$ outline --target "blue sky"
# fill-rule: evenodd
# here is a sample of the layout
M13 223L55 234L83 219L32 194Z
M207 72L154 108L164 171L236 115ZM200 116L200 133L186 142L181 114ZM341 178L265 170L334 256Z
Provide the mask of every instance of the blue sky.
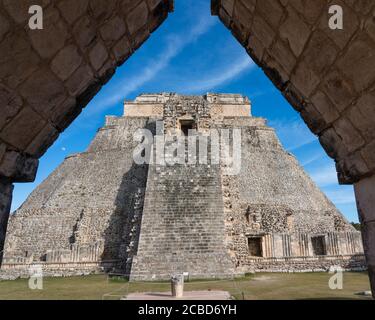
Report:
M133 99L142 92L177 92L183 94L204 94L208 92L239 93L251 98L253 115L266 118L271 126L275 128L282 143L287 150L296 156L300 163L318 185L350 221L358 221L354 195L352 186L338 186L334 163L325 153L315 136L311 134L302 120L263 73L252 61L241 46L218 19L210 16L210 0L175 0L175 12L153 33L148 41L122 66L117 70L115 75L90 103L73 123L59 138L41 159L38 173L34 183L15 185L12 210L17 209L35 187L43 181L64 159L67 155L85 150L95 135L97 129L103 125L105 115L121 115L123 111L123 99Z

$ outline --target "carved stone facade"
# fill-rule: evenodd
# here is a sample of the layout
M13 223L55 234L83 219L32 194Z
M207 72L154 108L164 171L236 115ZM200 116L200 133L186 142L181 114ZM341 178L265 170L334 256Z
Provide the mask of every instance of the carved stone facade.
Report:
M19 210L10 218L1 273L1 277L10 278L27 274L29 265L42 264L47 275L67 275L103 271L113 271L127 274L131 280L146 279L164 279L174 272L189 272L191 277L226 277L254 271L309 271L326 270L335 264L348 270L363 269L365 265L360 233L355 230L317 187L299 165L296 159L283 149L273 129L267 126L264 119L252 117L249 99L239 95L211 94L196 97L164 93L142 95L132 102L125 102L124 117L107 117L105 126L99 131L86 152L70 156L33 192ZM192 133L195 138L207 137L209 144L214 138L208 134L213 130L220 133L224 130L230 131L229 148L235 143L234 129L240 131L240 170L235 174L228 174L227 163L215 162L213 147L207 148L208 162L180 163L158 162L154 157L157 152L157 145L150 146L151 164L135 164L133 154L139 144L134 136L138 129L149 129L154 138L178 139ZM183 157L188 159L193 152L189 149ZM199 143L196 153L204 149Z

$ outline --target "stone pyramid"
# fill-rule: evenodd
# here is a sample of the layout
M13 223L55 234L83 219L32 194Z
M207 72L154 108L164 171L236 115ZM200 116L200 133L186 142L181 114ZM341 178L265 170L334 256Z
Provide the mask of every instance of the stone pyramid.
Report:
M1 270L1 277L12 278L28 274L32 265L42 265L45 274L54 276L84 274L95 272L113 272L123 274L133 280L149 280L168 279L171 274L183 272L194 278L226 278L254 271L320 271L336 266L351 270L365 267L360 233L356 231L306 174L293 156L284 150L273 129L267 126L264 119L251 117L251 106L248 98L233 94L208 94L204 96L184 96L168 93L157 94L144 94L132 101L125 102L125 111L122 117L107 116L105 123L85 152L69 156L52 174L35 189L25 202L10 218ZM183 150L183 162L167 158L163 161L155 160L159 150L155 143L142 152L150 154L147 163L135 163L135 151L146 140L136 138L140 129L155 141L162 138L164 149L182 136L185 146L192 133L192 137L206 137L208 147L205 154L205 144L199 144L196 150ZM239 136L236 162L233 148L232 161L224 164L216 156L211 131L229 133L226 142L229 148ZM201 150L209 161L190 162Z

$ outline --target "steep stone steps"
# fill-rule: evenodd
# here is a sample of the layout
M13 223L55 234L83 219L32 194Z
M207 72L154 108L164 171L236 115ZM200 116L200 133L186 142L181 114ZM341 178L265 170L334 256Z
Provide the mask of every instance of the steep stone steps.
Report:
M188 272L191 277L200 277L207 278L232 276L232 265L225 248L224 239L225 235L223 202L222 197L220 167L212 165L177 165L170 166L162 166L150 165L141 226L141 231L137 254L133 259L130 280L153 280L169 278L174 272Z

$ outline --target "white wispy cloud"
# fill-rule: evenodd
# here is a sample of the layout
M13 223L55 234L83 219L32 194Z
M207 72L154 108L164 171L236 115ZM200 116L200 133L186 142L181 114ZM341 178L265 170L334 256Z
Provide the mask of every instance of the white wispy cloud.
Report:
M249 98L252 99L254 99L262 96L267 95L273 94L277 90L273 87L265 90L261 90L255 91L249 94Z
M343 190L326 190L325 193L330 200L337 205L341 205L352 204L356 202L354 193L352 189L347 189Z
M310 176L315 183L320 187L324 187L338 184L338 180L336 170L334 165L330 163L323 166L318 167L311 171L309 171Z
M306 125L302 121L298 120L275 120L269 122L270 126L275 128L279 138L283 144L285 148L289 151L293 151L317 141L317 136L313 135Z
M321 151L317 153L312 155L312 156L307 157L303 160L301 161L301 165L303 166L307 166L316 162L316 161L324 159L324 153Z
M121 85L114 86L109 93L106 94L105 98L97 102L95 106L91 108L89 112L91 115L102 111L116 103L120 102L126 98L127 96L141 88L146 83L150 81L169 65L174 57L175 57L186 47L197 40L208 31L212 27L217 23L217 19L209 19L203 14L191 28L189 32L168 35L166 41L167 44L164 50L158 54L155 58L149 60L147 64L138 74L126 79Z
M177 89L176 91L183 92L189 94L197 93L201 93L205 91L212 90L232 80L237 77L244 72L253 68L255 64L244 51L243 54L228 65L224 69L220 68L214 71L203 79L191 79L191 85L182 87Z

